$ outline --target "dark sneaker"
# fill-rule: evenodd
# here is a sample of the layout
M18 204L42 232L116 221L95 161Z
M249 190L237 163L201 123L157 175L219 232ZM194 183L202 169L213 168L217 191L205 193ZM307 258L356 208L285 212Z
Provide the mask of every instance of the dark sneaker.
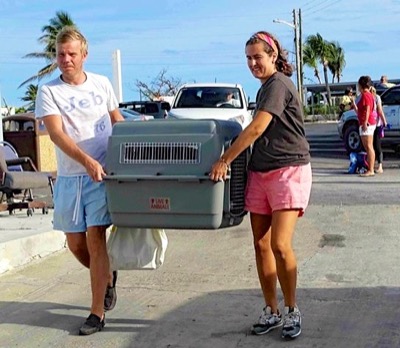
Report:
M118 275L117 271L113 271L113 277L112 286L107 286L105 294L104 303L104 310L107 311L111 310L115 307L117 299L116 287L117 275Z
M263 309L263 310L259 318L258 323L253 325L252 330L252 334L259 335L265 334L274 329L282 325L282 316L280 313L276 314L277 313L272 313L271 309L272 308L268 306Z
M285 308L285 313L283 323L282 334L282 338L288 338L292 339L298 337L301 333L301 314L297 306L292 308L286 307Z
M105 315L102 321L101 318L96 315L91 313L79 331L79 335L90 335L97 332L102 330L105 325Z

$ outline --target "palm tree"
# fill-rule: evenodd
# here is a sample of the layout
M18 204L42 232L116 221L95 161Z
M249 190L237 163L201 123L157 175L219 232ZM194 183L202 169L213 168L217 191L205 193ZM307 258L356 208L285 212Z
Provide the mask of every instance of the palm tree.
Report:
M72 19L67 12L57 11L55 17L51 18L49 21L50 24L42 27L42 31L43 35L38 39L39 43L44 44L45 46L42 52L35 52L27 54L22 58L44 58L48 64L43 68L37 72L37 74L31 77L25 81L21 83L19 87L24 85L35 80L39 80L44 77L53 73L57 69L56 56L56 37L59 31L65 26L76 26Z
M311 35L306 38L306 46L309 46L319 60L323 67L325 85L326 87L328 104L331 105L331 95L328 80L328 63L331 59L330 43L323 39L321 35L318 33L315 35Z
M331 42L330 43L330 54L331 58L329 62L328 63L328 67L332 74L332 83L334 83L336 77L336 80L339 84L342 74L343 70L346 64L346 62L343 49L337 41L333 41Z
M25 93L25 96L20 99L27 102L29 103L23 107L30 109L34 109L35 107L35 103L38 90L38 85L35 85L31 84L27 86L27 89Z
M318 64L318 58L315 54L315 53L311 48L310 46L306 45L305 45L303 49L303 63L308 66L314 70L314 76L319 80L317 81L321 84L322 83L319 75Z

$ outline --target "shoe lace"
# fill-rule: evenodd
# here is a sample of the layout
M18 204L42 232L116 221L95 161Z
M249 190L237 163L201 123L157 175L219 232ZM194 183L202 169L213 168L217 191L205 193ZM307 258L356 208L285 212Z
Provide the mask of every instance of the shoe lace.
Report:
M265 308L259 319L259 323L264 325L268 323L270 324L274 324L277 320L278 319L278 315L274 313L268 313Z
M284 323L284 327L294 327L297 321L298 321L297 314L296 312L291 312L286 315L285 314Z

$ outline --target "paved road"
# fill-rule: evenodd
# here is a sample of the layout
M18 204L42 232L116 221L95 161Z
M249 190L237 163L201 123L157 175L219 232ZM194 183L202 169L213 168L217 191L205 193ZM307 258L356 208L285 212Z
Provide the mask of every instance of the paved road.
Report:
M88 272L79 265L67 251L34 262L27 267L1 276L0 301L0 347L79 347L202 348L227 347L400 347L400 333L398 326L400 319L400 273L395 270L400 260L398 249L399 199L400 177L398 167L388 167L383 174L368 179L346 174L348 162L346 158L315 157L312 162L314 177L311 203L305 215L298 223L295 244L299 265L299 279L298 302L303 314L303 335L293 342L282 342L277 331L257 338L249 334L249 327L257 318L263 302L257 279L248 218L239 226L218 231L168 231L169 245L165 264L158 271L130 271L120 272L118 287L119 300L115 309L107 315L107 324L104 331L89 337L79 337L76 332L87 313L90 297Z

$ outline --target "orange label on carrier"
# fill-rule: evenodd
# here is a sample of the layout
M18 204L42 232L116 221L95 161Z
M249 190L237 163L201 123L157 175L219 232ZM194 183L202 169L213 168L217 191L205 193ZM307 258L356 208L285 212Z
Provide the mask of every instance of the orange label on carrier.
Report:
M170 209L170 200L169 198L159 197L151 197L150 200L150 209L153 210L165 210L169 211Z

